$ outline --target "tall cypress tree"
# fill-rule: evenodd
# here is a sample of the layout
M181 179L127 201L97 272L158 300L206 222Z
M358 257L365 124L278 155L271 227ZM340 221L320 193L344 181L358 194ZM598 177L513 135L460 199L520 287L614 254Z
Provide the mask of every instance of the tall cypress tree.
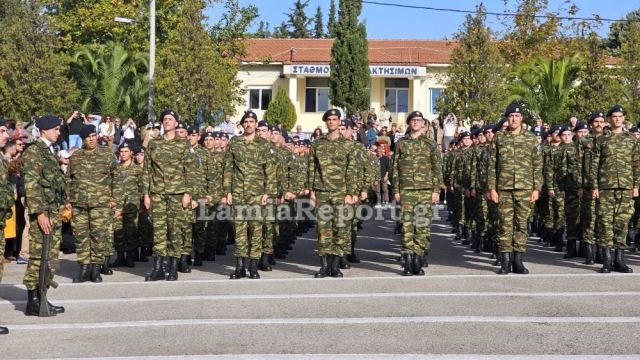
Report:
M316 14L315 14L313 22L314 22L314 35L313 33L314 38L325 38L323 19L322 11L320 6L318 6L316 10Z
M328 32L327 34L329 38L335 38L336 34L336 29L337 25L336 18L336 13L335 0L331 0L329 9L328 20Z
M310 32L308 28L312 20L312 19L307 16L305 10L308 5L309 0L304 1L300 0L296 0L294 4L294 8L287 14L288 20L287 25L292 29L289 33L289 38L306 38L310 37Z
M331 72L329 80L330 94L329 94L332 104L346 109L347 113L351 114L368 109L370 101L370 76L368 64L368 43L366 37L366 27L357 20L363 6L361 0L340 0L339 20L334 41L331 52Z

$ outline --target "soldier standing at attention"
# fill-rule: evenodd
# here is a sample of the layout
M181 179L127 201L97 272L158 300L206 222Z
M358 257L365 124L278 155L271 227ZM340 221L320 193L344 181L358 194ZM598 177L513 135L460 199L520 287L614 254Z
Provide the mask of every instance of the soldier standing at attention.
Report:
M77 260L80 265L80 271L73 281L77 283L86 281L103 282L100 274L109 275L113 273L109 267L109 259L112 249L112 239L113 233L112 220L114 208L116 218L120 218L122 209L120 184L117 180L116 167L116 159L109 147L98 146L97 133L94 125L84 125L80 132L80 136L83 142L83 147L71 155L67 174L69 181L69 202L73 207L72 225L76 239L76 248Z
M634 135L628 133L624 129L625 112L621 106L615 105L606 113L611 127L611 132L594 139L592 166L591 168L592 192L593 198L600 200L597 209L597 219L602 229L602 235L599 239L599 244L604 250L603 266L600 273L608 273L612 270L623 273L630 273L634 271L625 264L624 256L628 223L633 213L633 202L632 197L637 197L640 184L640 149ZM612 266L610 249L615 248L615 255Z
M147 257L152 255L153 239L153 229L150 220L149 211L141 204L141 210L138 219L138 236L140 249L139 262L149 262ZM145 146L138 146L135 150L135 166L139 167L141 171L144 169L145 151ZM142 171L141 173L141 182L142 180ZM140 192L142 193L142 186Z
M234 221L236 269L231 275L230 279L239 279L246 276L245 259L249 257L249 276L253 279L261 278L258 272L258 263L262 253L262 242L263 210L270 196L277 192L276 175L276 164L271 160L272 154L270 143L256 134L256 128L258 120L255 113L248 111L240 118L244 131L243 135L233 137L229 142L229 149L226 153L224 165L224 180L223 185L225 196L223 203L233 206L233 217Z
M262 271L272 271L271 265L267 259L273 258L274 249L274 245L277 241L279 235L278 224L275 218L270 216L275 215L275 208L279 198L282 196L283 192L283 159L275 144L271 142L271 127L266 120L261 120L257 126L257 134L268 143L269 149L271 156L270 160L275 168L276 184L276 188L275 192L269 195L267 206L272 209L266 213L269 213L269 218L265 218L262 225L262 252L258 267Z
M425 121L421 112L415 110L407 118L407 124L411 133L396 143L392 169L392 186L395 202L401 204L402 240L403 276L424 275L422 267L422 255L429 250L431 243L429 235L432 213L432 204L439 202L440 189L443 184L443 177L441 159L437 144L420 130L424 125Z
M53 148L60 134L61 121L57 116L48 115L37 118L36 125L41 135L32 145L27 148L22 156L23 162L23 174L30 225L29 231L30 247L30 255L23 281L29 294L25 314L39 316L40 297L38 289L38 280L41 262L44 235L51 235L51 242L48 255L49 267L47 274L47 289L53 283L54 273L59 264L58 259L60 246L62 222L59 216L60 211L67 202L66 191L66 183ZM49 305L50 314L54 315L65 312L64 307ZM67 204L67 210L71 210L71 205Z
M498 205L498 209L501 221L498 240L501 263L501 268L497 274L509 274L513 257L513 272L520 274L530 273L523 265L523 255L526 250L528 223L533 203L538 199L542 182L541 166L539 157L536 151L536 138L534 134L522 128L522 114L520 106L515 104L508 107L505 113L508 125L507 131L496 133L490 147L487 175L488 198Z
M339 130L341 114L339 110L332 109L325 112L322 118L326 125L328 130L327 134L315 140L309 152L307 179L304 193L310 195L311 200L315 202L318 240L317 245L317 252L321 260L321 267L314 277L321 278L326 276L339 277L344 276L339 268L340 260L344 253L344 249L350 238L350 222L340 212L348 206L354 205L358 199L359 185L356 180L356 161L350 141L341 136Z
M0 215L0 249L5 249L5 238L4 234L5 220L12 217L13 215L11 211L14 201L12 187L8 180L8 170L7 165L4 159L0 159L0 201L2 201L2 205L0 209L2 212ZM4 148L9 138L5 121L1 116L0 118L0 148ZM8 334L9 332L8 328L0 326L0 335ZM4 270L2 261L0 261L0 283L2 280Z
M142 182L142 168L133 162L133 152L130 144L125 141L119 147L119 163L117 166L116 171L118 186L121 190L121 198L117 200L122 204L122 218L114 221L114 244L117 255L117 262L111 266L115 267L120 266L135 267L134 259L137 255L138 218L140 205L142 198L141 194Z
M573 133L571 127L563 127L560 131L561 144L555 160L556 165L555 174L557 184L559 192L557 196L564 199L566 232L567 236L567 252L563 258L573 258L577 256L577 241L579 234L579 226L580 200L582 196L582 176L578 152L577 142L573 142Z
M223 187L223 182L224 160L226 152L222 141L224 138L222 132L214 132L205 134L205 145L210 152L208 171L207 175L208 193L212 198L211 207L215 217L207 223L207 239L205 249L205 261L215 261L215 255L226 255L226 245L228 229L230 226L228 221L221 218L225 211L230 214L228 205L219 203L225 195Z
M153 227L154 244L153 248L154 264L151 273L146 277L146 281L155 281L165 279L165 275L163 267L163 257L169 257L169 275L166 280L173 281L177 280L178 261L183 245L182 231L184 226L177 222L187 217L185 213L191 213L192 209L191 195L195 186L196 179L190 176L196 172L188 141L177 136L176 131L179 118L178 114L171 110L165 110L161 115L163 125L165 133L159 138L150 140L144 164L143 183L144 207L149 210Z

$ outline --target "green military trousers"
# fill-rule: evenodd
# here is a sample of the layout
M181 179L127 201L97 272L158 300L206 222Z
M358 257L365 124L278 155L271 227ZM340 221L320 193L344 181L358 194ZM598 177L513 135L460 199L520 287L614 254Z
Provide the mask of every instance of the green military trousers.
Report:
M525 252L528 235L528 221L530 216L532 205L530 200L531 190L499 190L499 199L498 208L500 219L500 228L498 236L498 242L499 252Z
M628 224L633 214L633 206L632 191L624 189L607 189L599 191L599 202L596 210L597 214L597 219L602 231L602 236L597 239L597 244L602 247L609 249L613 248L618 249L625 249Z
M113 213L111 209L107 207L84 208L74 207L73 212L72 224L76 241L76 248L77 262L82 265L95 264L102 264L106 256L109 256L112 250L112 242L113 236L112 225Z
M401 253L416 254L422 256L424 252L429 250L431 245L430 232L430 228L432 217L432 206L431 202L432 190L400 190L401 200L401 221L403 233L402 234L402 244Z

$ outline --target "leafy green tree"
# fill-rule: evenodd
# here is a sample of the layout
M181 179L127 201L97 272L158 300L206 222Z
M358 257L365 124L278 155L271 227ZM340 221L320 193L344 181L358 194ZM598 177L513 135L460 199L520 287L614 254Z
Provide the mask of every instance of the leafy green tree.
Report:
M633 23L636 23L640 21L640 9L638 9L627 13L624 19L627 21L612 22L610 26L609 31L608 37L605 43L606 47L611 54L615 55L619 54L622 44L628 40L629 34Z
M324 38L325 36L323 18L322 11L320 6L318 6L316 10L316 13L313 20L314 25L314 29L313 34L314 38Z
M148 68L148 57L145 53L135 52L129 52L120 45L113 42L109 42L97 48L87 46L81 49L74 55L72 64L73 76L77 83L81 93L80 102L82 111L124 117L132 117L137 120L147 118L146 110L148 91L148 79L146 75Z
M56 36L51 30L47 19L41 16L41 7L39 1L11 0L3 0L0 9L0 110L5 117L25 121L36 115L48 114L69 114L76 106L78 91L68 73L69 59L59 51L60 45Z
M272 34L272 37L280 39L289 38L289 32L287 24L283 21L279 26L275 28Z
M351 114L369 109L370 99L370 78L368 52L368 45L365 25L359 22L358 17L362 9L362 0L341 0L340 4L339 19L336 35L331 51L331 72L329 80L329 95L332 104L346 109L347 113Z
M312 20L312 19L307 16L305 10L308 5L309 0L304 1L300 0L296 0L293 9L290 9L290 12L286 14L288 20L287 24L291 30L289 32L289 38L309 38L310 36L309 26Z
M331 0L330 3L328 19L328 25L327 30L328 30L327 34L329 38L335 38L336 34L337 23L336 16L336 11L335 0Z
M631 22L626 35L620 47L620 66L619 73L622 79L617 81L624 85L624 91L618 94L620 103L626 103L628 114L628 118L636 122L640 119L640 59L637 54L640 54L640 22Z
M505 65L490 28L486 27L486 9L482 4L476 7L476 14L467 16L459 31L454 35L454 39L458 41L458 45L453 51L451 57L451 65L447 71L446 89L442 100L437 107L440 113L451 111L461 117L476 120L484 119L488 120L497 118L504 108L506 97L504 78L505 72Z
M578 70L576 57L566 57L558 60L554 59L547 59L537 56L530 61L519 65L515 71L515 80L509 84L509 90L511 94L510 100L522 101L526 104L545 121L552 123L564 123L571 114L569 110L569 100L574 87L574 83L578 78Z
M286 91L281 87L274 98L270 103L263 118L271 124L279 124L284 131L291 131L297 120L297 116L294 104L291 101Z
M271 36L271 32L269 29L269 23L267 22L261 21L260 20L258 29L252 36L252 37L257 38L270 38Z

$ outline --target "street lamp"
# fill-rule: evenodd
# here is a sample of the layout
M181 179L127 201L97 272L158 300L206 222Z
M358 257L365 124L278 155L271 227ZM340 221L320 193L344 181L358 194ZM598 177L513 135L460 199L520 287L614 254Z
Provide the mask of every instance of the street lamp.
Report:
M149 19L150 25L149 42L150 42L149 57L148 102L148 123L152 124L155 120L155 116L153 108L154 96L154 85L155 77L154 79L155 59L155 43L156 21L155 22L156 14L156 0L149 0ZM115 17L114 21L121 23L132 24L136 22L134 19L119 17Z

